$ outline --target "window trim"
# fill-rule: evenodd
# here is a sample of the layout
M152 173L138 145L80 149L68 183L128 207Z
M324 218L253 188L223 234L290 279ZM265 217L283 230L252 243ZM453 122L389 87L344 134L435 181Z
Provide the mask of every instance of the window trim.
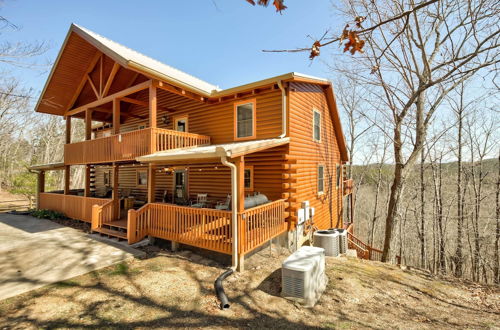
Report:
M250 187L245 187L244 185L244 190L247 191L254 191L254 166L252 165L247 165L244 167L244 171L249 170L250 172ZM243 179L243 183L245 186L244 177Z
M146 169L137 169L136 172L136 186L139 187L146 187L148 184L148 170ZM146 184L140 184L140 174L138 173L144 173L142 172L146 173Z
M312 111L313 115L312 116L312 138L314 142L321 142L322 128L322 115L321 111L316 108L313 108ZM316 139L315 136L315 113L318 113L319 117L319 139Z
M318 164L316 174L317 178L316 183L317 194L319 195L323 195L325 192L325 168L324 164ZM323 170L322 175L323 173L322 180L322 189L320 192L319 187L319 183L320 179L319 174L319 169L322 168Z
M186 128L185 132L189 132L189 118L188 114L181 114L179 115L173 116L172 121L173 119L173 130L177 131L177 122L180 120L185 120L186 122Z
M255 139L256 137L256 120L257 122L256 113L257 104L255 98L251 99L249 99L237 102L234 103L233 108L233 115L234 119L233 126L234 136L234 140L238 140L238 141ZM252 117L253 121L252 126L252 134L251 136L243 137L239 137L237 136L238 132L237 128L238 128L237 112L238 106L244 105L246 104L252 104Z

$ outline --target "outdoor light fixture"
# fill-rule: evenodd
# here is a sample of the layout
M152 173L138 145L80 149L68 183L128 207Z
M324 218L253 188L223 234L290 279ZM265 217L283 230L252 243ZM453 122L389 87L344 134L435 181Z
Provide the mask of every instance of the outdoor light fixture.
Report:
M164 115L162 118L162 122L166 125L170 124L169 123L169 120L168 115Z

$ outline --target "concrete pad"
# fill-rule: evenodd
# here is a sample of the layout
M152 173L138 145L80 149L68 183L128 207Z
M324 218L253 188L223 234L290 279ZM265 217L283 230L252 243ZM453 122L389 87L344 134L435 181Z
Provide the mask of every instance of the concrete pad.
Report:
M90 235L72 228L66 227L45 219L39 219L29 216L0 213L0 300L20 294L48 284L64 280L135 257L144 257L144 253L118 242L114 243L94 235Z

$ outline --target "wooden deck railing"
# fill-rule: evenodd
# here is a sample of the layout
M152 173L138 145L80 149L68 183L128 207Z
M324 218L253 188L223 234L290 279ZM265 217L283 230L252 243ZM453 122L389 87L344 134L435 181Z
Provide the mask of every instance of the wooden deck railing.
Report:
M343 187L343 194L346 195L351 194L353 191L354 187L354 183L353 179L346 179L348 180L344 180Z
M101 206L109 202L110 199L95 198L51 193L40 193L40 203L39 208L53 210L64 214L70 218L84 221L91 222L92 218L92 206L97 205Z
M148 128L90 140L78 142L64 145L64 160L66 165L71 165L93 163L103 163L117 161L133 160L137 157L160 151L178 148L210 144L210 137L197 134L158 128Z
M286 231L286 223L284 219L285 205L285 200L282 199L246 210L238 214L240 238L239 243L239 253L246 253L260 246L275 237Z
M383 251L379 249L374 248L360 240L360 239L353 235L353 224L350 224L347 229L348 241L348 248L353 249L357 251L357 256L360 258L375 261L382 261L382 257ZM396 265L401 263L401 256L395 256Z
M150 203L137 210L129 210L127 231L129 244L138 242L148 235L227 254L232 254L232 213L228 211L180 206L171 204L155 203ZM286 231L285 212L285 200L279 200L238 213L240 243L239 248L240 253L247 253L275 237Z
M100 228L105 224L109 223L116 219L115 214L115 208L118 207L118 201L112 200L108 200L108 202L102 205L93 205L92 208L91 229L96 230Z
M149 203L137 211L129 210L128 226L127 230L129 237L129 243L133 243L138 241L148 235L219 252L229 254L231 253L231 243L232 239L231 224L231 212L204 208L195 208L175 205L171 204Z

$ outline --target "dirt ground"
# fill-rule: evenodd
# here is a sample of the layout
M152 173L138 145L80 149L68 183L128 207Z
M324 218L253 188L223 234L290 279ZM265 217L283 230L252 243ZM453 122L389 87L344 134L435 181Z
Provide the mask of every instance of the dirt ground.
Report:
M225 286L232 307L225 311L219 310L212 283L224 269L217 263L188 251L174 253L154 248L149 259L136 259L55 284L0 302L0 329L51 328L200 328L339 328L343 329L358 328L495 328L500 324L500 288L437 278L416 270L403 270L398 267L354 258L327 258L328 287L315 307L308 309L280 297L281 262L287 255L266 249L248 259L245 272L234 275L227 279Z

